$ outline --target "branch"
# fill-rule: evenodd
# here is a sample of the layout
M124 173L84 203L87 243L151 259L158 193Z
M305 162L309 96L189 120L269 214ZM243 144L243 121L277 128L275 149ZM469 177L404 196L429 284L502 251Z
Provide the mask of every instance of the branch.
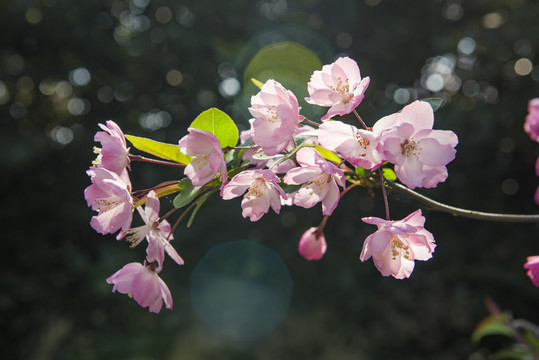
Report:
M511 214L489 213L459 208L444 204L431 199L412 190L403 185L386 180L386 185L389 191L403 194L427 206L430 210L448 213L454 216L459 216L474 219L490 221L523 223L528 223L539 222L539 214Z

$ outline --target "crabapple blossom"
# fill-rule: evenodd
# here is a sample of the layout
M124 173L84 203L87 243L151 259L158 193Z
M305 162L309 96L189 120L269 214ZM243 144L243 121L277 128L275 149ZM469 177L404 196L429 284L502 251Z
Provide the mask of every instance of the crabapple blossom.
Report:
M191 181L194 186L202 186L213 180L219 172L222 179L222 186L226 183L227 177L227 169L220 143L216 136L208 131L192 128L188 128L189 134L180 139L179 144L180 150L185 154L192 157L192 161L185 167L184 173Z
M339 200L340 192L338 186L346 187L344 172L335 165L325 159L313 148L305 147L296 152L296 159L300 166L290 170L286 174L283 179L286 184L293 185L302 185L301 188L292 195L292 200L293 204L306 208L312 208L317 202L322 202L322 211L323 215L331 215L336 207Z
M166 309L172 309L173 303L170 291L164 281L158 275L161 269L157 267L157 270L153 264L145 265L136 262L127 264L121 269L105 280L113 286L112 292L117 291L121 293L126 294L135 299L138 304L143 307L149 307L150 312L158 313L161 309L164 301Z
M308 91L310 96L304 99L309 103L330 108L326 114L320 119L324 121L336 115L344 115L350 113L360 104L364 97L364 93L369 85L370 77L361 78L359 67L355 61L347 57L341 57L331 64L322 66L322 70L318 70L313 73L308 84Z
M297 99L293 93L286 89L277 81L270 79L262 87L260 91L257 95L251 97L251 106L249 110L254 119L250 119L251 125L250 130L252 138L255 144L261 147L265 154L270 155L276 155L285 149L293 138L295 128L299 121L299 107Z
M527 273L531 280L535 286L539 286L539 256L531 256L527 257L527 260L523 267L528 270Z
M372 131L357 128L354 126L338 121L327 121L320 125L318 132L318 140L322 146L330 150L335 151L342 155L347 161L354 165L367 169L373 170L379 167L383 162L383 149L382 144L379 140L379 134Z
M85 189L84 194L87 203L93 210L98 211L98 215L92 217L90 224L98 233L105 234L113 233L119 230L126 231L130 226L132 221L133 203L133 199L131 193L131 185L129 180L125 181L117 174L104 168L91 168L86 172L91 178L92 184ZM118 235L118 239L124 236Z
M410 276L414 267L414 260L427 260L431 258L436 245L432 234L423 227L425 220L420 209L401 220L395 221L390 221L375 217L367 217L362 219L365 223L376 225L378 230L366 238L360 257L362 263L372 257L376 268L385 276L391 275L398 279L406 278Z
M98 167L102 167L115 173L123 177L122 175L126 170L126 168L129 164L129 150L126 145L126 141L123 133L119 126L114 122L110 120L106 122L106 126L102 124L98 124L100 128L104 130L96 133L93 140L101 143L101 148L95 148L95 150L99 155L93 163L94 166Z
M145 224L141 226L130 229L126 231L127 239L131 243L131 247L137 246L145 237L148 241L147 254L146 258L149 263L156 261L161 267L164 261L165 251L178 265L183 265L184 261L169 242L174 239L171 233L171 227L167 220L160 220L159 214L160 204L157 194L153 190L148 193L145 208L139 207L137 209Z
M539 205L539 186L536 190L534 197L535 202ZM535 165L536 175L539 176L539 157L536 161Z
M242 209L242 216L246 218L249 217L251 221L257 221L268 211L270 206L276 213L280 213L281 203L281 197L286 199L286 195L279 185L280 179L270 170L262 169L244 170L233 177L221 190L221 196L225 201L242 195L247 191L241 203Z
M399 180L411 189L418 187L435 187L439 182L443 182L447 177L445 166L454 159L456 152L454 148L458 143L458 139L454 132L447 130L432 130L434 118L432 107L425 101L416 101L403 108L401 112L389 115L377 121L373 128L374 133L380 133L383 144L384 158L395 165L395 172Z
M290 159L282 160L284 156L283 154L279 154L269 157L262 153L260 158L258 157L259 149L254 148L250 149L246 149L242 157L243 160L246 160L257 169L270 168L275 174L285 173L291 168L295 167L294 161ZM247 140L251 139L251 134L250 130L245 130L240 133L240 140L243 145Z
M528 106L528 114L525 119L524 128L525 132L529 135L532 140L539 142L539 98L534 98L529 101Z
M321 259L324 255L326 251L327 247L324 234L319 227L311 227L301 236L298 247L299 252L305 259L310 260L317 260Z

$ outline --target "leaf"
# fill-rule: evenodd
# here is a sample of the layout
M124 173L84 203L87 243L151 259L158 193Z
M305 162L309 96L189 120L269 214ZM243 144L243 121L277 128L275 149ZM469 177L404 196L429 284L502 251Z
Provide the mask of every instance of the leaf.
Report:
M139 137L131 135L124 135L131 143L137 149L161 158L174 161L175 162L188 165L187 164L191 161L191 157L183 154L177 144L169 144L156 141L147 138Z
M190 127L207 131L215 135L220 142L222 148L233 147L237 144L239 136L239 132L237 127L233 120L224 112L216 108L211 108L198 115L196 119L191 123Z
M334 163L339 164L341 163L341 159L333 152L329 150L317 145L313 148L318 151L323 158Z
M394 181L398 178L397 177L395 173L392 169L388 168L382 168L382 174L387 180Z
M527 351L523 349L504 349L506 350L501 350L491 355L491 359L493 360L512 359L532 359L531 354Z
M190 217L186 226L189 228L191 225L196 215L201 207L210 196L218 190L212 190L202 195L197 204Z
M254 84L256 86L260 89L262 89L262 86L265 85L261 82L253 78L251 78L251 80Z
M179 182L178 186L180 190L178 195L174 198L173 203L174 207L180 208L188 204L195 198L197 194L201 187L197 187L192 184L189 178L184 178Z
M295 192L300 189L302 185L291 185L283 183L279 184L279 185L287 195L288 194Z
M358 166L356 166L355 170L356 174L360 177L363 177L365 174L365 169Z
M500 335L504 336L513 337L514 333L513 329L507 324L510 318L509 314L505 313L500 313L488 317L481 321L473 332L471 338L473 342L477 343L484 337L490 335Z
M443 100L440 98L426 98L421 100L424 101L430 104L433 109L433 112L435 112L442 106Z

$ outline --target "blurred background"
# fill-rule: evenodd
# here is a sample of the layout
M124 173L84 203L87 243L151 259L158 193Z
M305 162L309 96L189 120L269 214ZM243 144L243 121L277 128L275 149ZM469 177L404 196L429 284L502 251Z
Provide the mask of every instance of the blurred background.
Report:
M271 212L254 224L241 216L240 199L225 202L215 197L207 202L190 228L180 223L173 244L186 261L182 268L167 260L161 275L173 293L174 309L152 314L124 295L112 292L105 279L127 263L144 259L144 250L96 233L88 224L93 213L84 202L83 191L91 182L85 172L95 157L92 150L98 125L112 118L127 133L176 144L198 113L214 106L228 113L242 130L248 128L248 103L256 91L248 78L275 78L303 98L311 72L343 55L352 57L372 82L358 111L369 125L418 98L434 96L444 99L444 106L436 113L435 128L452 130L460 136L456 160L449 165L449 179L435 189L419 189L421 193L455 206L493 212L538 213L532 197L539 182L533 169L539 148L522 130L528 99L539 96L539 2L521 0L339 0L220 0L3 0L0 5L0 139L2 246L0 308L2 323L0 347L5 359L484 359L505 344L505 337L473 344L469 337L478 323L489 314L483 303L488 296L515 316L539 323L539 291L528 279L522 266L527 256L539 254L539 225L492 223L457 218L424 209L427 229L433 233L438 245L431 261L417 263L410 280L383 278L371 262L358 261L364 238L376 229L361 222L361 216L384 216L381 193L357 189L344 197L325 229L329 249L322 261L308 262L297 254L297 241L305 230L321 221L320 209L283 208L280 217ZM283 289L283 319L250 339L236 339L214 330L201 315L192 291L199 264L217 245L244 239L263 246L279 265L279 275L292 285ZM178 170L136 163L131 170L136 190L182 176ZM420 207L411 201L390 197L391 216L398 220ZM210 293L215 302L236 295L232 285ZM323 111L303 103L303 113L316 120ZM244 317L231 301L222 301L222 311ZM173 199L163 199L162 208L170 209Z

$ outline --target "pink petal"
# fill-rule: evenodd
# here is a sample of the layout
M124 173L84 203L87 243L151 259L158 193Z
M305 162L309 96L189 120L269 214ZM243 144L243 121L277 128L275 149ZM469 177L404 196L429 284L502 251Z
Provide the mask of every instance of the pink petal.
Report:
M324 216L328 216L332 214L338 203L340 198L340 192L338 186L335 181L336 180L331 180L327 186L328 190L322 201L322 213Z

